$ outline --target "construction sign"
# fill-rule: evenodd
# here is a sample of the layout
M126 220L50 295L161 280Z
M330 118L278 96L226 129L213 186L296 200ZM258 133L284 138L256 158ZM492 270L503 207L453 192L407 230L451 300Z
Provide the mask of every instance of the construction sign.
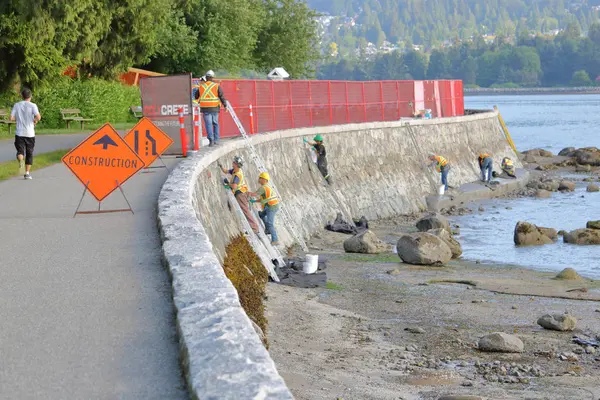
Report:
M101 127L63 157L62 161L98 201L100 202L137 172L145 166L144 162L127 144L114 129L111 125L107 123Z
M124 140L144 162L145 167L149 167L157 158L165 152L170 145L174 143L173 139L160 129L149 119L144 117L125 135Z

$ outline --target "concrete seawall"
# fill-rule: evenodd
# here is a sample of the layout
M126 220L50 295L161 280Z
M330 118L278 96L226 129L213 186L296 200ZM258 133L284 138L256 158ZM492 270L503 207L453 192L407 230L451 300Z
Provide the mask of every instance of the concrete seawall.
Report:
M494 111L462 117L433 120L411 120L408 127L405 121L358 124L280 131L252 137L253 144L266 165L297 228L306 239L341 211L354 217L366 216L370 220L425 209L426 199L438 186L439 176L425 167L426 155L431 151L446 156L452 165L449 180L454 187L476 180L480 176L475 155L483 151L493 154L496 166L504 156L511 157L518 168L521 164L505 140ZM251 323L241 307L235 290L220 268L226 246L232 237L240 232L234 214L229 210L216 161L229 165L234 155L239 154L247 161L244 170L251 189L256 190L258 174L241 139L235 139L215 148L205 149L185 160L173 171L161 191L158 213L165 262L171 273L183 361L189 388L193 398L209 399L270 398L285 399L292 398L268 354L254 333ZM323 186L319 174L312 171L302 137L311 137L322 133L327 150L330 172L334 180L333 187ZM278 219L277 224L281 241L286 245L293 244L292 236Z

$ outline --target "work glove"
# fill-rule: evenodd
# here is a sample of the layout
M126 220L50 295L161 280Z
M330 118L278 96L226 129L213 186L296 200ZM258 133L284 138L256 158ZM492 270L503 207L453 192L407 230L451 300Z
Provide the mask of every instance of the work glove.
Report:
M252 198L250 198L249 201L251 203L255 203L256 201L256 199Z
M306 143L308 143L308 140L305 138L303 138L303 142Z

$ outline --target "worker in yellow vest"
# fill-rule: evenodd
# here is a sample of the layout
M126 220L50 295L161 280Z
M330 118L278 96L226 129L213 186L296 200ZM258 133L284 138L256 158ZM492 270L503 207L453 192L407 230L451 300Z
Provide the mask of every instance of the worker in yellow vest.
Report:
M233 160L233 168L228 170L222 167L221 170L226 174L232 175L232 180L225 179L224 183L229 186L248 221L254 233L258 233L260 231L250 208L250 199L248 191L248 187L245 181L243 172L241 168L243 165L243 159L239 156L236 155Z
M493 160L490 154L486 153L481 153L478 157L478 161L481 173L481 180L488 183L491 181L493 170Z
M210 70L205 73L206 81L202 82L196 95L202 113L209 142L209 147L219 144L219 117L220 107L221 103L226 108L226 101L221 86L217 83L213 81L214 75L214 71Z
M448 173L450 169L450 165L446 158L443 157L434 153L429 153L429 159L431 162L431 166L435 166L437 172L441 173L441 181L444 186L446 192L448 189Z
M271 245L279 245L278 238L274 222L276 213L279 211L279 198L273 189L269 184L270 176L268 172L263 172L259 175L259 179L258 181L261 186L259 190L255 193L251 193L251 196L259 200L263 208L263 210L259 212L259 216L265 225L265 233L271 235Z
M508 157L504 157L501 163L501 168L504 173L511 178L516 178L514 165L513 161L509 158Z

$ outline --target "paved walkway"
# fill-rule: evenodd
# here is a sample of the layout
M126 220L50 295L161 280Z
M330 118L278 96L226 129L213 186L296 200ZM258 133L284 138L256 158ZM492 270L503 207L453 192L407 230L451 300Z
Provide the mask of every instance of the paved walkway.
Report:
M90 134L88 133L83 133L79 134L68 134L46 135L37 135L36 140L35 153L43 153L63 149L68 149L74 147ZM14 146L14 139L5 139L0 141L0 161L16 160L16 152Z
M72 216L84 187L62 164L34 172L32 182L17 178L0 183L0 399L146 399L188 399L181 373L169 280L160 260L161 247L156 225L155 210L158 193L167 175L166 170L137 175L125 183L124 188L136 214L126 213ZM122 208L125 204L119 192L115 192L102 204L103 208ZM13 159L12 141L0 142L0 157ZM71 136L58 142L48 141L49 147L64 148L66 144L80 141L82 136ZM92 198L87 196L82 208L88 210L98 207ZM165 159L168 165L174 165L175 159Z

